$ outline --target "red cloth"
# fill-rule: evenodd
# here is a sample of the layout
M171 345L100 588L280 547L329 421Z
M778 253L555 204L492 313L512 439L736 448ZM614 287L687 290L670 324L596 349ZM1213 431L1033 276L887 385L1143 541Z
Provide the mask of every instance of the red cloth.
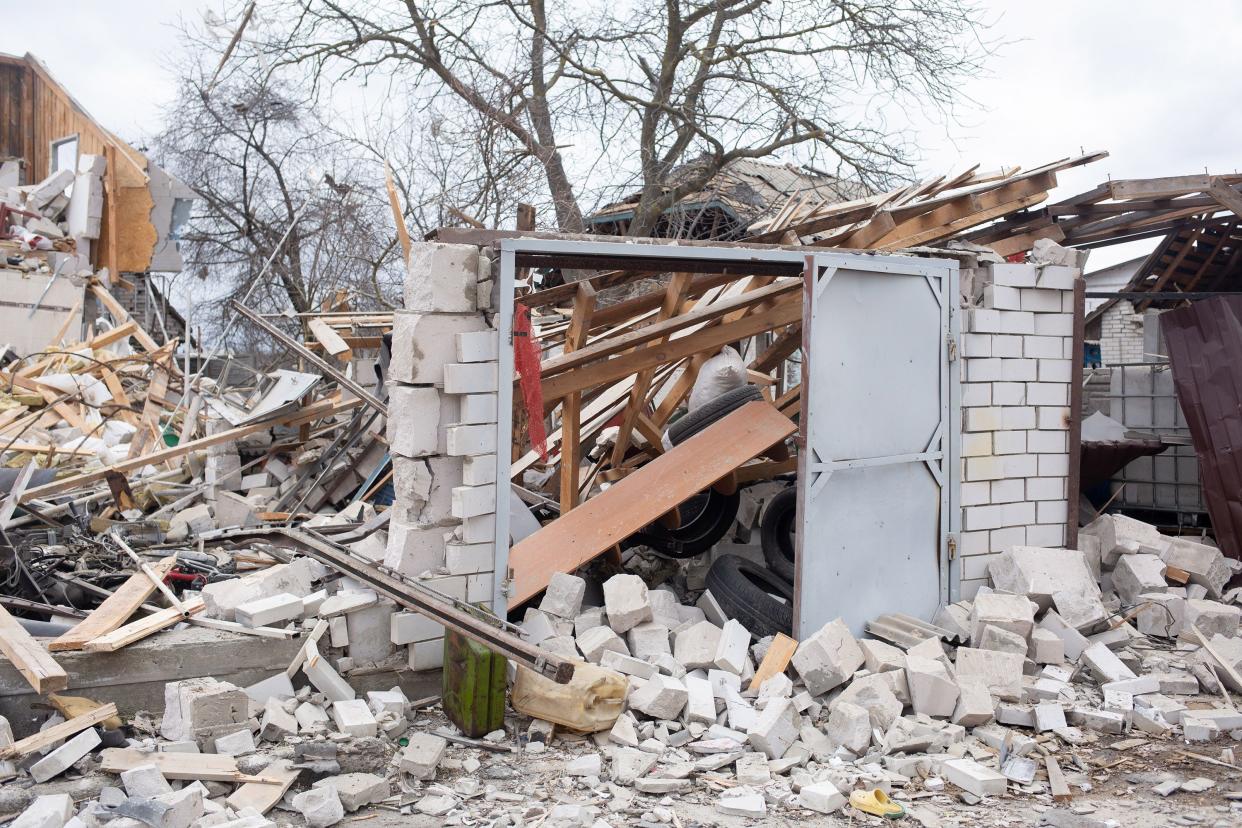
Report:
M532 447L537 450L545 463L548 459L547 437L543 412L540 348L532 329L530 308L519 304L516 308L514 320L514 341L515 367L519 374L523 400L527 411L528 434Z

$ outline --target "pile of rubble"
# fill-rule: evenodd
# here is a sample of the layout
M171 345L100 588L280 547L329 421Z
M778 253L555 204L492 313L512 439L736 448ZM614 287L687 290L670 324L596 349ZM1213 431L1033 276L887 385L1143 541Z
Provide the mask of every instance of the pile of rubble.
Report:
M1089 757L1099 747L1163 745L1202 769L1193 775L1164 771L1134 775L1156 794L1213 792L1213 769L1232 775L1234 791L1220 789L1236 820L1242 793L1232 748L1211 757L1179 746L1242 737L1242 718L1228 691L1242 692L1239 590L1224 591L1237 566L1208 544L1160 535L1152 526L1109 514L1082 530L1080 550L1016 547L991 563L992 588L942 609L931 625L898 614L879 617L859 639L838 619L799 643L781 634L756 641L738 621L724 617L708 591L686 606L668 586L650 588L637 574L614 574L603 583L601 607L583 604L591 586L581 577L560 573L521 624L525 639L580 664L569 687L576 703L562 705L548 682L519 667L512 705L539 718L512 718L484 739L469 739L441 718L436 697L411 702L399 688L359 692L347 676L360 662L382 663L425 617L403 612L361 585L303 557L203 588L204 616L267 629L302 630L304 640L288 669L244 689L209 678L167 684L162 718L136 716L123 736L111 704L48 719L40 732L0 750L11 785L0 789L0 804L29 804L15 826L63 826L75 812L70 793L48 791L66 770L88 774L76 788L77 822L116 826L264 828L273 807L300 813L311 827L329 826L364 806L425 815L453 824L593 826L711 820L711 814L799 818L842 811L855 788L883 789L927 826L957 806L1020 796L1054 806L1092 788L1102 766Z

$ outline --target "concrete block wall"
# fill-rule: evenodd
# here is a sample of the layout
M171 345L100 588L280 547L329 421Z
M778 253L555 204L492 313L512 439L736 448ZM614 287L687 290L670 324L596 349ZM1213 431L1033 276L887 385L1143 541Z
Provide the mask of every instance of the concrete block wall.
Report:
M961 597L970 598L986 583L988 559L1015 545L1062 546L1068 510L1069 408L1073 361L1074 283L1081 270L1066 265L1004 264L983 265L973 276L975 296L964 308L960 354L962 417L962 530L958 545Z
M1104 365L1113 365L1145 362L1145 314L1135 311L1133 303L1127 300L1120 300L1106 310L1100 320L1101 324L1100 339L1101 357Z
M494 481L498 374L498 334L490 325L492 283L490 262L476 246L423 243L414 245L408 265L403 308L395 313L390 371L387 435L393 459L395 493L384 564L404 575L423 579L426 585L458 600L491 605L494 579L493 539L497 489ZM442 664L443 627L414 613L395 615L391 632L392 644L406 647L408 665L415 670L435 669Z

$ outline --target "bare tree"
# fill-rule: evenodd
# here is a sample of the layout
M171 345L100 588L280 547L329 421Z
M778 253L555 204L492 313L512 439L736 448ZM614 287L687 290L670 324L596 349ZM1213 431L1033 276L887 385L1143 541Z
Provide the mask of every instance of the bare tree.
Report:
M947 111L959 81L979 70L988 49L978 36L984 25L972 0L665 0L661 2L548 2L544 0L377 0L360 4L324 0L284 0L265 47L273 65L306 67L319 90L388 73L407 80L411 106L459 104L502 132L526 161L538 165L560 229L579 232L584 226L583 179L605 170L614 185L638 186L641 196L629 233L647 235L665 209L701 188L730 161L795 149L811 161L878 187L910 171L913 149L885 128L872 103L880 99Z

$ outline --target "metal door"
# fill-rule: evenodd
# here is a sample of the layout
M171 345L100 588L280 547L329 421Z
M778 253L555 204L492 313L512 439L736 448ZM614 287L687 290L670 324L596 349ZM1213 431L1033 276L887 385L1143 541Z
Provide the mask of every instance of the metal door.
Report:
M957 595L956 561L950 561L950 536L959 530L958 500L960 421L956 359L958 267L955 261L901 257L867 257L845 254L807 256L804 314L799 476L795 636L801 640L840 615L856 635L862 633L865 622L883 613L900 612L929 620L939 604Z

